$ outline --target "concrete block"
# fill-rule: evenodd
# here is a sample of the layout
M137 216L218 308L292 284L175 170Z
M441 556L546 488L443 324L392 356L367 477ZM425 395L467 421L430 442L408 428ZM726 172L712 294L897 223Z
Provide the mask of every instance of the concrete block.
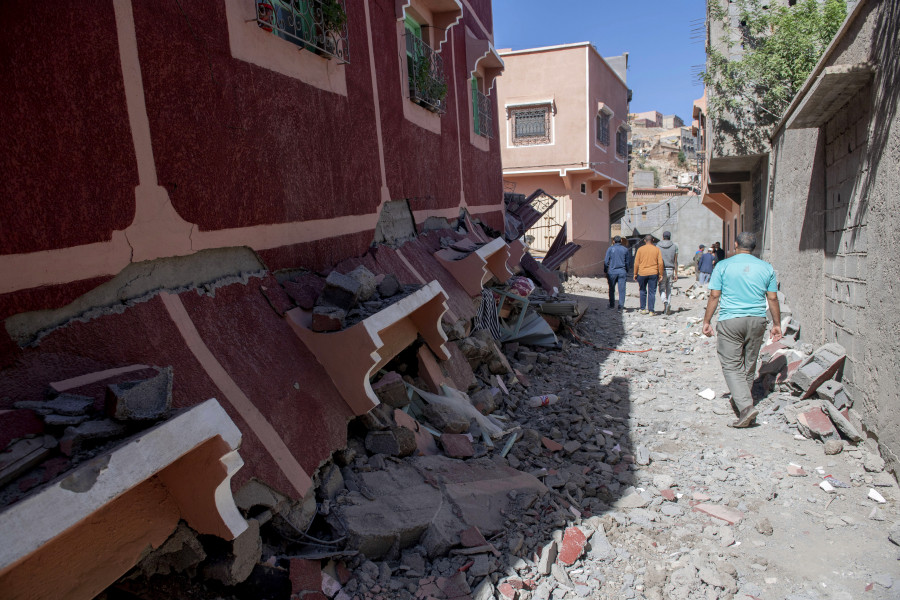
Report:
M350 309L357 304L361 288L360 283L351 277L341 274L336 271L332 271L325 280L325 285L319 300L318 304L326 304L346 310Z
M828 402L823 403L829 417L834 425L838 430L842 434L848 439L855 443L862 441L862 437L857 429L853 425L848 418L843 415L838 409Z
M790 378L790 382L804 392L802 398L807 398L812 395L821 384L828 380L839 376L840 371L845 361L846 351L840 344L831 343L820 347L814 353Z
M319 482L317 489L317 496L321 499L325 499L334 500L337 496L345 487L343 477L340 469L337 465L330 463L320 469L318 476Z
M57 415L74 416L85 415L92 407L95 401L93 397L64 393L51 400L44 402L40 412L48 411Z
M444 433L439 439L445 454L452 458L469 458L474 456L474 450L471 442L467 436L462 434Z
M172 398L173 371L171 366L160 370L159 374L154 377L141 381L124 382L107 386L105 409L108 416L120 421L150 421L164 418L171 408Z
M853 406L852 401L847 394L842 383L833 380L829 380L820 385L816 392L818 397L829 402L839 410Z
M358 298L359 303L367 301L373 297L377 290L377 283L375 275L363 265L360 265L346 275L359 283Z
M366 449L372 454L384 454L390 456L400 457L412 455L416 448L416 442L414 433L408 429L401 427L393 427L384 431L371 431L367 434L365 442Z
M153 551L140 562L140 569L146 578L155 575L167 575L171 573L182 573L196 567L206 559L207 555L195 532L183 523L179 523L178 527L165 543Z
M395 408L402 408L410 403L410 401L405 383L399 373L392 371L387 373L378 381L372 384L372 388L379 400L381 402Z

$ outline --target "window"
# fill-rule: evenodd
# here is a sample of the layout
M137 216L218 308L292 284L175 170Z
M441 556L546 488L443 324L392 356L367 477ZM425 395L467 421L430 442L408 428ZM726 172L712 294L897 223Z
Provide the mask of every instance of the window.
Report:
M597 142L604 146L608 146L610 141L609 128L609 124L610 116L605 112L601 111L596 118L596 136Z
M257 0L256 5L256 22L261 29L302 48L329 58L334 57L342 63L349 63L349 50L347 16L343 0Z
M448 88L444 75L441 56L426 43L423 38L422 25L407 13L405 18L407 66L409 81L409 99L432 112L445 113L445 100Z
M598 200L603 200L603 194L602 190L599 190L598 193Z
M476 134L485 137L492 138L493 126L492 106L489 97L480 91L480 87L483 83L483 79L476 77L472 77L472 84L473 127Z
M627 132L620 128L617 130L616 137L616 154L619 156L624 158L627 154Z
M514 145L527 145L546 144L550 143L550 105L512 109L513 129L512 141Z
M581 183L580 186L580 190L582 194L586 194L587 190L587 187L585 183Z

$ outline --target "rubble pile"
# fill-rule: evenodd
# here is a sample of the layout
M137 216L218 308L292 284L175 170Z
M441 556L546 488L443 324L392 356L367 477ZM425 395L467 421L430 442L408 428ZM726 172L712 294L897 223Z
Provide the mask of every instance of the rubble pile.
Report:
M3 414L5 424L15 423L19 437L0 439L0 507L11 504L42 484L49 482L60 474L102 452L104 448L151 426L169 415L172 407L173 370L169 367L161 368L138 365L121 375L85 377L83 381L56 382L48 384L45 399L21 400L13 403L13 409Z

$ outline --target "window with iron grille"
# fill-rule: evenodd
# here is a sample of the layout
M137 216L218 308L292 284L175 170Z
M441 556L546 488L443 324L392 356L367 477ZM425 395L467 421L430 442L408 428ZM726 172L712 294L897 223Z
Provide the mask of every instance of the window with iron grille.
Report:
M329 58L335 58L342 63L349 63L349 38L344 0L259 0L255 2L257 25L263 30L300 47Z
M443 70L442 57L423 40L422 26L407 14L405 22L407 65L409 81L409 99L434 113L444 114L446 108L445 99L448 91L448 87Z
M514 145L533 145L550 143L550 105L518 108L511 111L511 115L513 122L513 132L512 141Z
M473 125L475 134L491 139L493 130L492 106L489 97L479 90L480 79L474 77L472 81Z
M610 141L609 126L610 116L606 113L601 111L596 118L596 129L597 127L596 136L597 142L604 146L608 146Z
M627 154L627 132L621 129L618 129L616 135L616 154L619 156L624 158Z

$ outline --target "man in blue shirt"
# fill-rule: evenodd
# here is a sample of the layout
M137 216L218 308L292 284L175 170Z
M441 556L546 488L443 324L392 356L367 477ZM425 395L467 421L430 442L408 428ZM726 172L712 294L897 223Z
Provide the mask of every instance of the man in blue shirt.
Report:
M716 331L718 335L717 350L724 377L738 414L731 427L740 428L751 426L759 412L753 405L751 390L756 373L756 363L767 325L766 308L771 312L773 323L771 334L774 342L782 338L780 308L777 296L777 284L774 270L770 264L751 255L756 245L756 235L750 232L741 232L735 240L735 253L732 257L719 262L716 266L709 284L710 294L703 323L703 332L707 337L714 335L710 320L719 306L719 316Z
M617 309L621 310L624 308L627 273L629 269L631 258L630 252L622 245L620 236L615 236L613 240L614 244L608 248L605 256L604 267L607 274L608 283L611 291L614 286L618 286L618 293L619 297ZM609 307L612 308L612 302Z
M715 256L712 249L710 249L702 253L698 261L698 284L705 285L709 283L711 274L713 270L715 262Z

